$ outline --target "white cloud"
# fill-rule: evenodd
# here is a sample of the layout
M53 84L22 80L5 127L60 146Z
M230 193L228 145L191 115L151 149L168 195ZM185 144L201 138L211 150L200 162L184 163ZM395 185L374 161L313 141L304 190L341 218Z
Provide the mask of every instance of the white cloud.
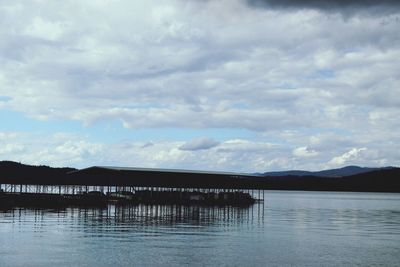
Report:
M3 159L38 165L44 164L54 166L81 166L96 158L100 159L106 152L104 145L91 142L79 136L64 133L60 133L48 136L44 136L41 134L29 133L20 133L0 132L0 157Z
M370 106L379 94L398 94L397 61L399 53L398 22L389 20L388 25L381 26L379 17L356 17L345 20L339 16L322 14L316 11L303 10L296 13L250 8L240 1L194 2L149 2L145 5L133 2L98 4L84 4L71 1L60 6L32 3L14 8L3 3L2 15L6 21L17 16L21 19L8 24L12 27L0 28L5 41L0 51L6 63L2 71L2 93L13 98L8 107L41 119L57 118L76 119L88 123L104 119L121 119L126 127L221 127L244 128L258 131L269 129L271 124L278 128L349 126L342 118L353 119L355 105ZM335 75L330 79L314 76L322 69L330 69ZM342 102L343 116L332 116L331 110ZM381 97L380 106L395 100ZM11 45L14 55L10 56ZM240 20L230 20L239 16Z
M174 168L227 171L250 172L262 172L270 170L283 170L294 169L317 170L355 164L363 166L378 166L397 165L400 159L396 146L373 146L367 149L363 147L353 147L358 144L351 141L345 142L337 142L335 147L335 136L325 136L313 137L308 140L304 140L307 145L298 148L289 138L287 144L256 141L245 139L229 139L207 149L200 149L182 150L182 146L186 145L191 142L184 141L162 140L153 140L153 142L128 140L105 144L100 142L90 141L87 137L66 133L59 133L46 136L35 134L0 132L0 155L2 159L12 160L29 164L60 166L66 166L82 168L94 165L108 165L165 168ZM208 138L203 138L206 142Z
M319 155L317 154L319 153L314 150L309 150L309 148L307 147L298 147L293 150L293 155L297 157L313 157Z
M333 158L328 164L329 164L333 166L342 166L350 161L356 161L360 155L362 151L364 151L367 149L365 148L354 148L349 151L339 156Z
M16 133L8 132L0 132L0 157L6 157L11 154L20 153L24 151L25 147L24 145L18 142L16 142L20 137L21 135Z

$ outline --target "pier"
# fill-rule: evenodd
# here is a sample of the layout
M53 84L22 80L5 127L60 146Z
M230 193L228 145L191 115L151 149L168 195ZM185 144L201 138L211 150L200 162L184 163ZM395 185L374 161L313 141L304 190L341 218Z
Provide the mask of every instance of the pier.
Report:
M103 205L110 202L117 203L173 204L230 205L250 205L258 201L262 202L264 198L264 191L254 187L248 178L248 174L179 170L137 168L107 167L96 166L84 169L72 171L61 177L30 177L26 177L15 179L11 177L0 177L0 204L9 203L15 205L43 205L47 204L60 205Z

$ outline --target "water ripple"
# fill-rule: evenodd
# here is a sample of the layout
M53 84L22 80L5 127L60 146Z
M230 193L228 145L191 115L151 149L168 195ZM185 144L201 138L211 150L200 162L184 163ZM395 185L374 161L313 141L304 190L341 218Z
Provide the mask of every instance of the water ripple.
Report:
M118 266L145 265L152 266L165 265L260 266L294 266L362 266L373 265L396 266L400 256L400 195L392 194L319 193L309 192L271 192L266 192L266 203L246 208L233 207L179 206L148 205L122 206L110 205L104 208L81 208L73 207L60 210L48 209L32 209L16 208L0 212L0 266L53 266L57 264L64 266Z

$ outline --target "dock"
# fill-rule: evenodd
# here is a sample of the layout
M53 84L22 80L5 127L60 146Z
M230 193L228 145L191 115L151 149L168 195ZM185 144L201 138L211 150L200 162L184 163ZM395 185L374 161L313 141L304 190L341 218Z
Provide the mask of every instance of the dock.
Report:
M207 205L250 205L256 202L263 202L264 196L264 191L254 187L248 178L251 175L236 173L162 169L113 167L96 166L70 172L62 177L28 177L14 179L10 177L0 177L0 205L17 205L21 206L32 205L104 205L108 203L133 204L137 203L154 204L177 204L190 205L194 204Z

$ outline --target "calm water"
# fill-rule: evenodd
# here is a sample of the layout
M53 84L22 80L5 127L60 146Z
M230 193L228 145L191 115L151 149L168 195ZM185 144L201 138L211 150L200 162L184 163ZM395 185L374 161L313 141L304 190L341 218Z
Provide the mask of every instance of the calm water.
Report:
M257 204L250 208L220 207L148 206L116 207L111 205L103 209L89 209L69 208L62 210L49 210L15 209L0 212L0 266L85 266L234 266L400 266L400 194L358 193L298 192L265 191L265 205Z

